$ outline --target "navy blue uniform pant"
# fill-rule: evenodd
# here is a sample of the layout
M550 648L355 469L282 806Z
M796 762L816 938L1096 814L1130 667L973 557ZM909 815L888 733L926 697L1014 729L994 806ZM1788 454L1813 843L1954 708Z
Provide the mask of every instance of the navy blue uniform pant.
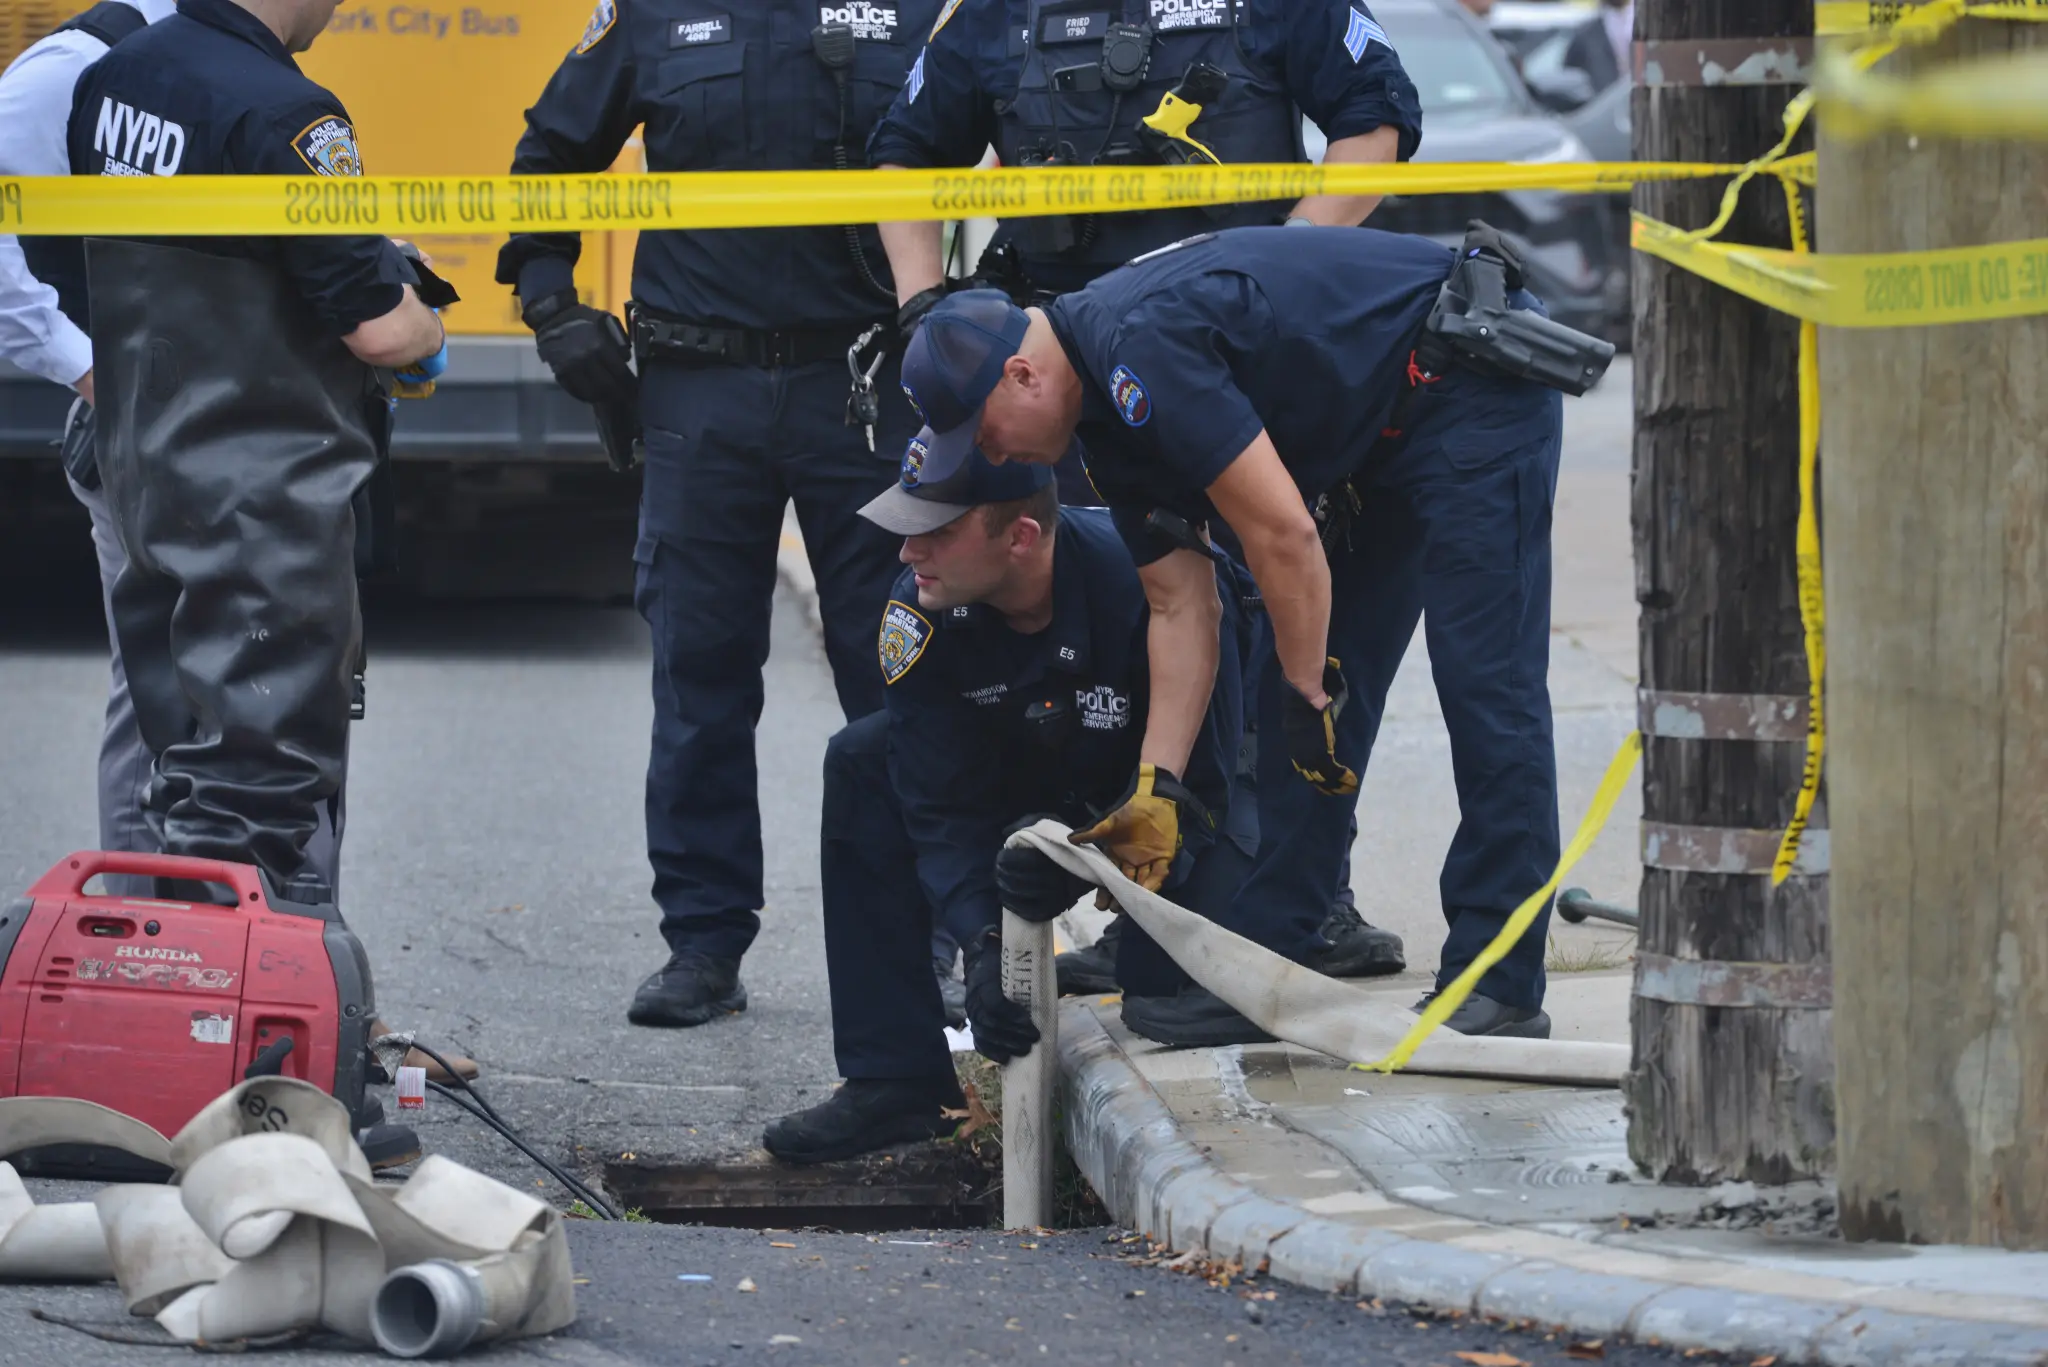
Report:
M785 505L793 501L817 584L829 660L843 713L852 718L881 708L884 695L874 644L882 607L898 572L901 541L857 516L857 508L894 482L900 455L915 427L892 361L875 380L885 406L872 454L861 429L844 425L849 380L843 363L786 368L690 367L656 361L643 367L642 407L646 452L637 561L636 605L649 625L653 649L654 722L646 791L647 842L663 936L671 947L737 960L755 939L764 898L754 730L763 706L763 681Z
M850 723L829 741L824 766L821 843L821 884L836 1059L841 1077L876 1079L951 1076L952 1066L938 986L930 963L933 923L931 907L917 879L914 852L889 775L887 757L888 716L879 712ZM1250 858L1226 838L1195 859L1185 881L1164 895L1212 919L1228 910L1232 894L1250 866ZM1130 995L1169 995L1188 979L1134 922L1121 933L1116 971L1119 986Z
M1410 413L1408 438L1354 480L1362 506L1327 548L1333 582L1329 653L1341 660L1350 695L1337 730L1338 756L1363 773L1378 730L1389 687L1420 620L1450 741L1461 819L1442 868L1439 894L1449 928L1437 982L1450 982L1493 939L1513 909L1551 875L1559 854L1555 758L1547 679L1551 578L1550 530L1561 443L1561 396L1555 391L1460 370L1424 390ZM1357 799L1320 796L1294 773L1284 744L1281 702L1287 689L1268 640L1259 665L1259 856L1230 913L1233 929L1299 961L1313 945L1318 921L1336 896ZM1515 1007L1537 1007L1543 998L1547 908L1510 954L1483 977L1476 990Z

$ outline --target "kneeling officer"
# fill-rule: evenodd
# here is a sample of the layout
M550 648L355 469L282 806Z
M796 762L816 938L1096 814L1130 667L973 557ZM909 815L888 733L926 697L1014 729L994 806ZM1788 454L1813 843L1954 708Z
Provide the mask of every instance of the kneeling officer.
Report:
M1242 665L1237 644L1235 583L1227 566L1203 613L1219 651L1210 703L1193 728L1183 775L1137 763L1152 691L1147 664L1148 609L1135 567L1104 510L1060 508L1049 468L969 460L942 484L921 483L922 439L906 452L899 484L861 509L867 519L903 537L904 572L884 610L878 644L887 708L845 727L830 742L825 760L821 870L836 1057L846 1084L823 1104L770 1124L765 1147L787 1162L823 1162L950 1132L943 1110L961 1104L929 953L934 913L966 954L966 1004L979 1052L999 1063L1027 1053L1039 1037L1026 1009L1004 997L1000 986L999 907L1049 921L1088 888L1035 850L1003 850L1007 831L1049 814L1075 827L1078 839L1148 847L1171 898L1208 915L1226 906L1247 861L1234 843L1216 837L1240 740ZM1165 953L1133 926L1121 937L1116 970L1127 1006L1171 998L1187 981ZM1097 823L1097 814L1114 809L1122 824Z

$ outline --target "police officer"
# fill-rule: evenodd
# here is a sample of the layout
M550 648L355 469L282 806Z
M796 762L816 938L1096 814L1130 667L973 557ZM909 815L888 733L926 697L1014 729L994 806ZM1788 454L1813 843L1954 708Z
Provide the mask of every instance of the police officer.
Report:
M1393 47L1362 0L950 0L867 151L877 167L974 166L992 144L1003 166L1151 164L1212 157L1228 164L1301 162L1303 113L1328 137L1327 164L1389 162L1411 157L1422 134L1418 96ZM1314 196L1297 201L1015 219L1002 223L979 271L1024 304L1078 288L1125 261L1194 233L1245 224L1359 224L1375 206L1378 196ZM892 223L881 226L901 303L897 322L907 333L944 292L938 223ZM1178 139L1143 125L1171 90L1193 100L1201 111ZM1062 467L1063 491L1070 501L1092 502L1078 467Z
M109 612L141 739L155 758L146 804L153 849L255 865L293 901L332 901L331 871L308 861L309 845L336 817L362 644L356 581L362 496L388 451L393 371L421 383L445 355L443 329L422 288L441 304L454 296L385 237L105 239L83 244L97 410L94 444L109 517L128 556L111 585ZM360 162L346 109L293 64L332 16L331 0L183 0L177 13L117 44L77 82L67 140L68 164L75 174L171 176L201 174L360 175ZM59 300L81 281L56 257Z
M89 514L105 601L127 558L100 490L89 437L93 378L82 249L73 241L0 235L0 358L77 393L67 422L64 448L71 491ZM0 77L0 176L67 175L71 170L66 145L71 100L79 75L118 41L175 12L173 0L102 0L24 50ZM138 732L123 663L108 613L112 663L98 768L99 843L102 850L147 852L155 847L142 811L153 758ZM308 857L332 879L337 832L323 822ZM149 880L108 875L109 892L147 897L153 890Z
M1300 909L1333 892L1358 783L1393 676L1420 616L1450 738L1462 817L1440 880L1448 932L1438 987L1469 965L1517 905L1547 880L1559 856L1555 764L1546 681L1550 582L1549 529L1562 429L1558 385L1580 392L1604 369L1613 349L1543 319L1500 237L1478 224L1462 252L1381 232L1249 228L1196 240L1125 268L1028 316L994 292L955 295L931 313L905 364L936 435L925 463L927 478L944 479L979 441L992 459L1055 462L1078 434L1154 604L1153 677L1198 677L1210 647L1189 615L1215 593L1205 558L1154 534L1160 510L1199 526L1220 517L1239 537L1273 623L1274 660L1258 684L1260 855L1232 910L1234 929L1298 958L1316 930ZM1465 1033L1546 1036L1541 920L1450 1018ZM1190 695L1150 714L1142 758L1171 769L1179 760L1200 699ZM1207 994L1187 994L1187 1027L1236 1015Z
M1135 804L1194 814L1155 852L1168 894L1209 915L1224 908L1250 857L1219 835L1241 714L1235 604L1210 594L1209 639L1221 644L1201 690L1210 696L1180 766L1139 770L1137 751L1157 689L1146 664L1147 607L1137 572L1103 509L1060 509L1049 470L1028 465L993 466L973 455L943 482L919 479L926 442L910 444L899 485L867 505L862 515L902 537L903 572L882 614L878 649L888 708L843 728L827 746L820 868L837 1063L847 1083L821 1105L770 1124L763 1143L785 1161L823 1162L950 1131L944 1110L960 1103L935 984L923 965L935 914L967 952L967 1009L978 1050L998 1063L1028 1052L1038 1037L1027 1010L1001 993L998 906L1047 921L1089 888L1035 850L1004 850L1006 830L1049 814L1075 827L1079 841L1106 838L1099 815ZM1121 936L1117 963L1126 1020L1140 1027L1147 1003L1170 1002L1187 979L1140 930Z
M868 635L896 572L894 542L855 511L889 483L916 421L899 393L889 330L896 294L873 227L643 232L634 263L632 351L616 319L578 301L571 276L580 246L576 234L515 235L499 257L498 280L515 285L542 357L571 396L610 409L637 401L645 442L636 599L653 635L655 716L646 793L647 842L670 960L640 987L627 1014L635 1024L690 1027L747 1005L738 964L757 933L764 891L754 743L784 507L793 500L816 578L838 698L848 719L882 706ZM822 169L853 165L935 15L938 0L771 0L741 5L705 0L600 0L584 34L532 108L512 166L516 173L603 171L641 124L652 171Z

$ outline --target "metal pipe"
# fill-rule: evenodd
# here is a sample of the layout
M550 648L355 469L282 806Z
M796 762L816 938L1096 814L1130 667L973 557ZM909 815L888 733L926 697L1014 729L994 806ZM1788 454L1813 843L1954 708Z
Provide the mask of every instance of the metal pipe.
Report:
M1003 1067L1002 1123L1005 1227L1011 1230L1048 1227L1053 1219L1054 1091L1057 1074L1057 992L1054 974L1054 924L1029 922L1005 909L1002 914L1002 987L1007 998L1028 1007L1041 1038L1029 1053Z
M1591 918L1622 925L1632 929L1639 929L1639 914L1636 909L1597 901L1585 889L1575 887L1564 890L1559 896L1556 909L1559 915L1569 923L1580 924Z

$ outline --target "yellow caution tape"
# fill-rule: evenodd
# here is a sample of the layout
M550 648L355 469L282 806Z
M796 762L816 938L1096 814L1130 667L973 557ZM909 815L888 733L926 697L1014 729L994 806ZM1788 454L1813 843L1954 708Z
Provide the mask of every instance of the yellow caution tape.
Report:
M1354 1064L1357 1068L1390 1073L1406 1065L1422 1042L1459 1008L1483 976L1509 952L1549 904L1566 874L1585 854L1606 823L1641 753L1642 743L1640 732L1631 731L1609 764L1586 813L1550 878L1511 914L1502 930L1459 976L1433 996L1418 1022L1387 1056L1371 1064Z
M2048 314L2048 238L1933 251L1875 254L1814 254L1692 240L1689 233L1641 214L1635 214L1631 245L1768 306L1810 322L1837 327L1894 327L1990 320Z
M1964 17L2014 21L2048 21L2048 0L1966 0L1960 4L1947 0L1926 4L1888 0L1820 0L1816 7L1816 32L1821 36L1844 36L1877 33L1890 36L1902 27L1910 34L1932 27L1945 28L1952 19Z
M1798 355L1799 443L1798 489L1799 497L1795 552L1799 604L1809 675L1809 711L1807 747L1795 809L1773 861L1772 886L1780 886L1792 872L1818 791L1825 753L1824 681L1826 657L1823 582L1815 482L1820 432L1817 323L1801 320ZM1794 254L1810 252L1810 239L1803 202L1796 186L1785 184Z
M343 233L548 232L774 227L1130 211L1333 195L1466 193L1526 189L1590 192L1623 191L1639 181L1705 178L1733 173L1733 164L1576 162L1109 167L944 171L780 171L514 177L57 177L0 179L0 232L28 235L310 235Z
M1869 71L1843 53L1822 53L1816 64L1812 90L1825 112L1831 132L1855 139L1895 128L1921 135L1966 138L2048 138L2048 52L2035 51L1962 61L1920 75L1899 78Z

